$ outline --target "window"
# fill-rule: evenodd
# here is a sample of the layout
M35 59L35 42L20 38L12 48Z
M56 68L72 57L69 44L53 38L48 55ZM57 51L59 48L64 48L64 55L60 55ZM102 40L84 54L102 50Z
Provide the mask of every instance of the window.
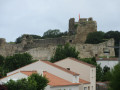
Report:
M90 86L88 86L88 90L90 90Z
M87 90L87 87L84 87L84 90Z
M72 43L72 40L69 40L70 43Z

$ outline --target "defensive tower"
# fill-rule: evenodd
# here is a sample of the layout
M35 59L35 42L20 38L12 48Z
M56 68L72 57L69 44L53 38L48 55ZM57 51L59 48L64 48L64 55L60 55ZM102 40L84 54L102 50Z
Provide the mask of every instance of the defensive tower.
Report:
M88 34L88 33L92 32L96 32L97 30L97 25L96 21L92 21L94 20L90 17L91 18L82 18L78 20L80 21L76 22L75 21L74 17L73 19L72 17L69 21L69 34L71 35L75 35L75 42L78 43L84 43Z

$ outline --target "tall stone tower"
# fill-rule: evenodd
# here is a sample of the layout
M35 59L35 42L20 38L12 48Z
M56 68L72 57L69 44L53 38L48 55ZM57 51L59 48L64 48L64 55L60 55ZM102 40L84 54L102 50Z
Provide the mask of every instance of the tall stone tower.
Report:
M91 32L96 32L97 30L97 24L95 20L94 22L92 18L82 18L77 22L76 23L74 18L71 18L69 21L69 32L71 35L75 35L75 42L78 43L84 43L86 41L87 35Z
M76 32L75 27L75 19L73 18L72 17L69 21L69 34L71 35L75 34L75 30Z

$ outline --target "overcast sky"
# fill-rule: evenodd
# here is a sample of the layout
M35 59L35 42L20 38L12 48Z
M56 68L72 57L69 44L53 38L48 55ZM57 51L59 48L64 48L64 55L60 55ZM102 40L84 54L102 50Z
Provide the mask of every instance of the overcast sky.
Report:
M70 18L74 17L77 22L78 20L78 16L80 12L80 17L83 18L93 17L94 20L97 21L98 31L101 30L105 32L109 31L110 30L119 30L120 32L120 0L0 0L0 38L6 38L6 41L15 41L15 39L23 34L30 34L43 35L43 33L49 29L59 29L63 32L68 30L68 24L69 18Z

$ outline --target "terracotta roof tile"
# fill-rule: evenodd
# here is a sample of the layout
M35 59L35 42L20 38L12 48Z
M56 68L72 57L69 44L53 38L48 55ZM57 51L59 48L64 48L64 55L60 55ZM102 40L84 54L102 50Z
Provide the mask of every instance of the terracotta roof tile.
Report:
M28 76L32 75L33 73L37 73L37 71L19 71L22 73Z
M18 73L20 72L16 72L12 74L4 77L2 78L0 78L0 80L13 75L17 73Z
M32 75L33 73L37 73L37 71L20 71L16 72L12 74L2 78L0 78L0 80L7 77L14 75L18 73L20 73L24 74L28 76Z
M97 67L91 64L89 64L85 62L81 61L71 57L68 57L68 59L70 59L77 62L87 65L91 67ZM56 63L64 60L67 59L66 57L65 59L63 59L59 61L55 62Z
M48 84L52 86L62 86L75 85L80 85L80 83L73 83L69 81L63 79L59 77L45 71L43 73L44 77L45 75L47 79L48 77L49 83Z
M84 80L79 78L79 82L85 84L90 84L90 82Z
M39 60L32 63L26 65L17 69L7 73L8 74L15 71L27 66L31 65L31 64L39 62L39 61Z
M53 66L64 71L73 75L79 75L79 74L72 71L66 69L55 64L48 61L45 61L39 60L45 63Z

